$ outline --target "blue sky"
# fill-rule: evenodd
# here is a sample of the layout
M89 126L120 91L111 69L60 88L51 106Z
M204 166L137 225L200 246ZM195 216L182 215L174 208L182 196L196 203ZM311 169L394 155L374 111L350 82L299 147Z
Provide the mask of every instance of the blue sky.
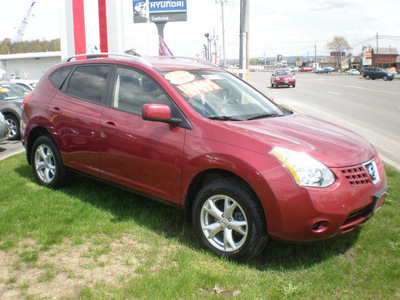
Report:
M313 56L316 45L318 55L329 55L329 49L325 46L336 35L345 37L352 47L353 54L358 54L361 50L361 46L366 43L376 47L376 34L379 33L379 47L390 46L400 51L400 0L290 0L280 1L248 0L250 4L250 57L283 55L284 56ZM222 47L221 20L221 6L215 3L215 0L187 0L188 14L188 22L171 22L166 25L164 31L166 42L174 55L185 56L194 56L201 53L206 40L204 36L205 32L218 35L218 49ZM157 55L158 47L157 31L155 24L132 24L132 0L123 0L125 49L133 48L145 55ZM58 6L63 0L37 0L34 10L34 16L30 21L24 39L52 39L60 37L59 11ZM0 12L0 40L14 37L23 18L32 2L31 0L15 0L11 1L1 0L3 2ZM224 4L226 37L226 50L228 58L236 58L239 52L239 26L240 0L229 0ZM94 44L98 43L97 17L96 12L97 0L85 0L85 9L87 17L87 42Z

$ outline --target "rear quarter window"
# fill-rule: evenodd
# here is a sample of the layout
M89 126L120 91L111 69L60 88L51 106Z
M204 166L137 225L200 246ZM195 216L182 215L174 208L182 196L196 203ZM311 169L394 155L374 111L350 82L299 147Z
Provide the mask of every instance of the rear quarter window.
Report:
M54 72L50 74L49 79L49 80L56 89L60 89L62 86L62 85L69 74L72 68L73 67L63 67L54 71Z
M66 92L68 95L85 100L88 100L92 102L101 103L102 99L106 86L107 75L108 75L110 68L109 66L81 66L76 68L73 74L71 75Z

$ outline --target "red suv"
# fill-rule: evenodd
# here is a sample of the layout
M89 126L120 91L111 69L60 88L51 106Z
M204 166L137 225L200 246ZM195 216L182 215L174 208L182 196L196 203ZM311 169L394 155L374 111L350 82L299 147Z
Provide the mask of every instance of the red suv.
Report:
M342 127L280 107L241 79L215 66L197 60L168 57L147 58L127 57L110 58L70 59L49 69L32 93L25 97L21 128L28 161L38 182L45 186L56 188L66 185L72 172L85 174L182 208L203 245L216 254L238 260L245 260L260 253L269 237L282 240L302 242L325 239L348 232L364 223L383 203L388 188L383 165L375 149L361 136Z

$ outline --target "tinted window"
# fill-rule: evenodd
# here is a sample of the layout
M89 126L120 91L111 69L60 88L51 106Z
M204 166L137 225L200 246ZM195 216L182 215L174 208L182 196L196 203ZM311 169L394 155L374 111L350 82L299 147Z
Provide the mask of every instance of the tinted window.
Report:
M95 102L101 103L102 96L105 90L107 77L110 67L106 66L83 66L81 67L77 67L70 79L68 87L66 92L71 96Z
M64 67L56 70L49 76L49 79L50 81L56 89L60 89L62 85L67 77L72 67Z
M116 76L113 100L113 107L138 115L142 115L142 108L144 104L153 103L160 103L169 105L171 108L170 101L155 81L145 74L131 69L119 68Z

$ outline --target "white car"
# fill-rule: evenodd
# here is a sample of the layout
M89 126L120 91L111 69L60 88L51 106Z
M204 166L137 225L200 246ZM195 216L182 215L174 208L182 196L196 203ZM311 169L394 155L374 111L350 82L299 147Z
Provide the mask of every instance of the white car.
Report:
M17 84L26 88L30 90L33 90L38 82L38 80L29 80L15 79L11 79L10 82L13 83Z
M7 122L3 114L0 111L0 141L8 139L8 135L9 127Z
M349 69L348 71L348 75L360 75L360 72L358 70L354 69Z

